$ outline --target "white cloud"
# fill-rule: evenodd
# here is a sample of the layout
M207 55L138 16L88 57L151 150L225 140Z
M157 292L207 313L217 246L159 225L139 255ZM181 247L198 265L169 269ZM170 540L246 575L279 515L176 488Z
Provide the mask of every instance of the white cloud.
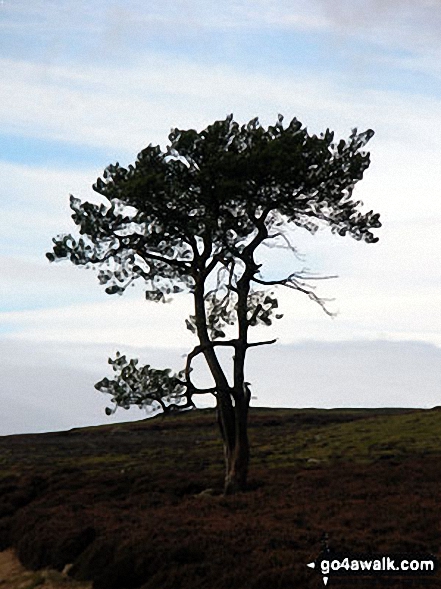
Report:
M258 348L250 357L247 374L253 383L252 390L258 397L256 404L264 406L309 407L431 407L440 403L441 367L441 348L426 344L414 342L363 341L355 342L318 343L311 341L300 345L276 346L271 350Z
M1 23L5 30L12 30L21 22L26 21L30 29L41 34L52 32L51 39L54 44L59 42L60 33L56 29L65 29L73 37L77 31L86 31L96 36L101 44L105 39L121 45L130 33L136 36L142 33L160 33L165 37L170 35L181 36L199 33L203 31L243 30L277 24L286 26L286 21L292 26L310 27L325 26L326 21L316 8L303 0L267 2L260 0L254 1L252 5L248 2L227 0L221 5L213 5L212 0L152 0L148 5L138 0L129 0L123 3L114 2L110 4L98 1L88 2L73 2L66 1L62 4L34 1L31 8L25 0L16 0L2 7L5 17Z
M153 345L166 348L174 347L178 344L187 348L195 345L196 340L185 327L185 320L192 311L190 298L183 295L177 296L171 304L154 303L148 302L141 298L127 297L120 298L116 295L104 302L74 305L64 307L22 311L13 311L0 313L0 325L14 326L20 338L34 341L56 341L61 340L80 343L103 343L140 346Z
M441 23L441 6L438 0L429 0L417 2L413 0L324 0L315 0L314 5L321 7L322 13L336 32L347 35L360 37L364 35L368 40L381 42L384 46L405 48L409 51L436 51L441 49L439 32Z
M336 298L327 305L330 310L339 312L335 319L328 318L320 308L301 293L280 289L278 293L280 311L285 315L270 328L254 328L249 332L252 341L277 337L282 344L307 340L330 341L369 339L414 340L431 342L441 346L441 322L438 311L441 304L438 283L428 280L424 270L409 268L409 276L400 266L393 268L394 261L386 258L382 268L380 254L370 259L367 245L355 243L360 248L357 268L352 269L350 257L344 255L345 244L328 252L330 269L340 272L340 277L335 280L317 283L317 294L324 298ZM147 302L135 293L88 304L72 304L72 293L68 293L69 278L74 286L74 276L59 277L67 281L57 286L56 278L53 274L50 288L54 297L54 289L59 288L59 302L64 295L70 306L0 313L0 327L10 330L11 337L33 342L51 342L62 340L79 344L106 343L110 345L155 346L159 348L175 348L178 342L185 349L192 349L197 339L186 329L184 321L192 312L191 295L180 294L168 305ZM75 284L77 297L81 296L81 284ZM84 283L83 287L90 293L94 285ZM370 246L373 253L376 246ZM334 254L334 264L330 264Z
M0 425L0 435L7 435L17 433L53 431L119 421L127 421L146 417L138 409L120 413L113 418L106 418L104 411L105 407L110 405L110 397L101 394L92 387L105 373L105 365L101 374L85 371L80 365L76 368L64 368L59 366L55 355L51 362L30 368L26 363L26 357L22 357L22 362L19 368L9 365L5 359L2 360L2 389L0 393L0 401L2 405L2 419ZM33 354L33 349L26 349L26 354Z
M239 120L246 120L258 114L266 122L273 122L278 112L285 113L288 118L294 114L315 129L330 126L345 135L352 126L365 127L372 126L384 141L413 141L428 146L431 137L433 149L441 142L432 132L441 117L440 101L426 96L406 96L393 91L367 90L361 92L358 86L341 88L331 75L316 77L313 73L294 78L289 68L277 68L274 74L250 73L231 66L207 66L184 57L167 58L151 53L140 58L129 67L53 66L44 70L24 61L0 60L3 81L0 91L0 121L4 131L80 144L117 148L122 157L133 159L139 149L151 142L164 144L171 126L202 126L233 111Z
M128 64L103 65L74 63L53 65L9 58L1 58L0 123L6 132L79 144L110 147L132 162L138 150L150 142L164 144L171 125L200 128L233 110L237 119L244 122L258 113L264 123L273 122L278 112L297 116L314 131L335 127L338 135L346 136L353 126L374 128L377 134L371 142L372 164L356 192L366 203L366 208L381 212L384 226L377 232L381 243L370 247L336 237L307 239L299 233L295 235L311 269L342 276L322 289L325 296L336 296L341 315L332 323L310 302L291 292L282 301L290 318L275 324L282 341L298 341L306 337L330 340L386 336L392 338L440 340L438 282L436 267L440 247L439 224L441 213L439 202L441 137L433 131L441 126L441 100L429 96L405 94L389 90L368 90L331 73L319 77L313 72L294 77L290 68L278 66L272 71L246 71L233 65L206 65L201 58L169 57L144 51ZM177 331L190 338L182 322L191 307L151 307L147 302L121 299L69 308L68 292L100 292L94 274L47 264L42 255L50 248L50 238L58 233L75 229L69 218L68 192L87 199L96 198L89 187L102 170L59 171L2 163L1 225L3 278L2 294L13 298L16 287L24 291L30 277L36 306L43 306L51 299L58 308L0 315L0 323L19 330L23 338L57 341L62 333L72 341L111 341L141 345L151 336L159 346L173 346ZM213 15L210 26L261 26L326 27L319 4L276 2L259 2L251 9L248 3L228 3L230 10ZM29 16L36 26L50 26L49 16L57 13L61 20L71 18L73 5L66 3L66 12L58 12L55 4L35 3ZM142 19L171 19L177 15L170 4L146 11L134 1L121 7L129 20L135 12ZM185 19L204 25L199 15L213 6L210 2L182 3ZM336 7L348 12L347 18L364 22L360 4L335 3ZM91 16L99 4L82 3L73 24L84 27L83 15ZM22 19L25 4L19 1L9 8ZM111 27L114 17L106 11L106 27ZM22 306L29 309L33 306L23 298Z
M314 407L431 407L440 403L441 348L414 342L361 341L328 343L308 342L296 345L278 345L250 350L248 359L246 376L252 383L252 393L258 398L251 403L256 406ZM0 338L0 353L2 360L2 386L0 390L2 417L0 424L0 435L18 433L50 431L144 418L146 414L135 407L128 412L120 410L110 418L104 415L104 408L110 404L110 396L95 391L93 384L105 376L111 376L110 368L106 363L107 356L113 355L117 348L108 344L84 344L61 341L25 341L14 338ZM142 364L147 363L158 368L180 369L183 365L182 348L161 349L145 347L127 347L123 351L129 357L138 357ZM205 405L212 404L213 400L205 396L195 401ZM222 354L224 366L228 366L226 354Z
M51 33L46 39L59 46L63 36L74 37L76 33L86 31L95 36L95 41L101 43L106 39L121 46L130 34L136 36L148 33L160 34L164 37L173 36L195 35L204 31L242 30L271 27L314 29L332 29L350 34L359 34L364 30L372 36L384 36L389 33L388 44L411 37L421 44L439 43L439 26L441 22L441 8L438 0L428 0L417 2L410 0L276 0L270 2L259 0L252 2L229 0L215 5L212 0L153 0L146 5L138 0L107 3L97 0L90 2L74 2L66 0L63 4L39 1L34 1L31 6L26 0L17 0L4 4L2 25L5 30L14 30L17 24L25 22L32 32Z
M65 306L77 303L105 299L107 295L99 288L95 273L81 269L70 264L50 264L41 251L41 257L15 256L0 256L0 269L2 276L0 287L0 297L4 311L18 309L31 309ZM11 315L11 322L6 318L3 324L20 329L20 324ZM46 243L46 250L50 249L50 243Z
M371 145L372 164L356 194L383 217L379 243L373 247L322 233L312 237L296 232L295 241L312 270L341 276L337 280L318 284L318 295L337 298L329 307L341 310L334 321L300 293L282 292L279 305L285 317L270 329L252 330L253 339L278 336L280 344L294 344L250 353L250 376L260 404L335 406L353 404L366 406L436 404L439 388L439 348L402 342L416 340L441 345L440 286L439 282L441 153L441 100L433 86L408 93L370 86L358 66L362 61L424 74L432 83L439 74L441 3L432 1L283 0L248 2L229 0L215 7L209 0L139 2L62 2L7 0L1 10L6 51L0 61L0 124L4 133L80 146L104 148L122 162L133 161L138 150L150 142L164 145L170 126L201 128L231 112L241 123L258 114L264 124L272 123L280 111L289 119L295 115L315 133L329 127L346 137L352 127L376 129ZM105 296L92 271L81 271L69 265L51 265L43 258L55 234L74 231L67 194L97 200L90 186L110 161L103 161L101 169L57 170L0 162L1 297L7 309L24 309L0 313L0 329L10 331L0 342L2 354L2 402L9 431L39 431L100 422L105 401L91 387L105 373L105 359L117 349L153 357L153 365L170 365L197 342L185 328L184 319L191 311L191 298L182 295L168 306L149 304L135 294L112 298ZM236 35L238 51L242 51L241 34L282 31L286 34L311 31L323 51L332 52L347 65L324 73L300 71L294 65L274 63L271 69L241 66L233 59L222 64L192 47L192 41L214 33ZM278 257L268 257L282 273L292 266ZM178 55L176 47L186 38L188 50ZM379 338L402 341L395 344L372 342ZM16 42L12 51L6 41L12 34ZM157 53L164 41L170 54ZM38 41L39 53L28 55ZM314 338L323 344L301 343Z
M0 238L2 245L2 256L31 258L46 263L44 254L51 249L52 238L61 233L70 233L76 229L70 217L72 213L69 207L69 194L73 194L85 200L99 201L100 197L92 191L91 185L102 171L91 168L86 170L52 169L0 161L0 173L2 180L0 191ZM0 259L2 267L11 263L5 259Z
M0 194L2 209L32 209L32 214L48 205L52 206L52 215L56 206L58 213L62 209L65 213L69 208L68 196L71 192L89 196L94 194L91 189L91 185L102 170L97 170L93 168L74 170L68 168L62 169L56 169L43 166L20 164L0 160L0 173L2 181Z
M366 206L382 213L383 227L377 231L379 244L369 245L333 235L325 231L313 236L299 230L293 234L293 241L305 255L305 264L281 257L275 250L264 252L274 278L306 265L313 271L340 276L334 281L317 283L318 295L337 299L329 308L340 310L339 316L333 321L323 315L321 310L299 293L281 293L281 309L286 317L274 325L274 332L283 343L312 338L327 341L363 338L417 339L441 343L440 294L438 264L441 239L439 228L441 213L437 196L441 179L436 154L429 151L413 152L398 144L388 148L380 145L372 148L373 162L358 191ZM18 192L29 210L42 208L35 216L17 214L12 210L3 214L2 236L25 250L0 258L2 273L1 295L8 308L23 308L21 312L1 313L0 324L12 332L18 331L23 338L56 341L62 336L70 341L117 342L143 346L153 339L158 346L173 347L178 336L186 345L192 345L193 339L185 328L184 319L191 311L191 302L178 297L171 305L153 305L137 298L138 289L121 297L107 297L92 271L73 267L70 263L48 264L43 254L50 249L50 238L62 231L75 232L75 227L68 217L67 195L69 182L87 199L85 173L73 173L64 178L62 173L46 174L45 170L22 170L16 165L10 189L24 181ZM261 336L266 338L269 332L265 329Z

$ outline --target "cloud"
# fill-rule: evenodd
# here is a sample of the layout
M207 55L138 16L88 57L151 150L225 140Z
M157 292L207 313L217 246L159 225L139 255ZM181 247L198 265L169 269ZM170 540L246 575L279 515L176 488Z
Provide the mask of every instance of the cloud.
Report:
M365 341L351 342L320 343L311 341L303 344L286 346L274 346L271 351L256 349L248 364L248 374L253 384L252 391L258 396L257 404L265 406L310 407L431 407L438 404L441 381L441 348L426 344L413 342ZM259 366L265 366L264 372Z
M97 287L96 275L69 264L64 265L52 264L41 254L41 258L24 256L0 256L0 265L2 276L0 287L1 311L31 310L52 307L56 308L61 306L105 300L106 296L102 290ZM11 324L19 326L12 317ZM46 249L50 249L50 241ZM4 325L9 323L7 318Z
M45 166L37 166L7 162L0 159L0 172L2 183L0 189L0 207L2 214L0 218L0 230L3 237L5 232L11 234L15 232L20 238L25 237L27 233L40 234L46 231L50 232L61 226L60 232L64 228L72 227L72 223L69 219L72 212L69 207L69 194L74 194L84 199L91 199L96 201L100 198L92 191L91 186L101 171L92 167L77 170L49 168Z
M65 265L49 265L43 257L54 235L75 230L69 217L68 194L96 200L90 186L110 161L132 162L139 150L150 142L164 145L170 126L201 128L233 111L240 123L258 115L264 124L272 123L280 111L289 119L295 115L313 132L334 128L338 136L347 136L352 127L376 129L371 145L372 165L355 194L382 215L383 226L378 232L381 242L374 247L322 233L313 237L297 232L294 239L312 270L341 276L337 281L318 283L318 295L337 298L330 306L341 311L334 321L300 293L281 293L280 305L285 317L270 331L286 344L296 343L294 357L303 359L297 364L281 345L272 364L260 359L267 372L258 378L280 403L303 402L304 395L313 402L341 404L354 392L353 401L368 403L371 376L376 404L383 392L390 401L404 402L419 385L412 375L429 374L424 400L433 401L440 367L434 359L416 368L413 363L423 347L392 348L378 344L375 353L354 344L350 351L337 346L339 340L411 339L441 344L438 273L440 208L439 203L441 136L434 131L441 126L441 107L436 76L441 76L439 31L441 3L427 1L274 0L249 3L229 0L216 7L208 0L102 2L7 1L1 8L3 53L1 60L0 124L5 135L39 141L42 150L90 153L105 157L100 168L78 169L78 158L61 168L8 163L6 150L1 154L0 225L2 286L0 292L5 311L0 314L0 329L9 333L4 347L15 346L15 372L6 367L7 407L21 405L8 414L15 427L66 427L80 407L72 404L62 415L55 400L75 397L74 383L81 384L83 407L88 407L90 373L102 376L93 348L100 345L105 359L109 348L155 345L159 353L171 353L178 343L188 350L195 342L182 321L191 311L191 300L183 295L168 306L147 304L136 292L112 299L104 295L93 274ZM320 47L325 57L321 64L285 51L283 42L292 38L302 52L301 39ZM295 394L283 382L285 365L301 376ZM284 274L292 262L267 254L271 267ZM210 55L202 49L214 39L230 53ZM383 68L383 76L365 76L365 70L356 66L366 59L372 69ZM304 348L301 341L312 338L330 343L328 348ZM257 59L256 50L274 58L269 68ZM394 385L389 376L387 358L399 378ZM255 330L253 338L268 337L269 330ZM28 421L22 416L26 405L34 407ZM416 73L402 82L398 78L404 70ZM74 349L75 366L63 363ZM364 359L371 372L367 373L354 354ZM26 372L31 356L41 358ZM281 46L267 52L276 37ZM264 40L263 49L250 39Z
M251 403L256 406L315 407L431 407L439 404L441 365L441 349L432 345L412 342L367 341L323 343L311 341L295 345L277 345L249 350L246 376L252 383L252 394L258 398ZM0 391L3 418L0 424L0 436L17 433L51 431L145 418L146 414L133 407L129 412L119 410L110 418L104 415L104 408L110 404L110 397L95 390L92 385L103 377L112 375L105 360L117 350L107 344L83 344L64 342L25 341L14 338L0 338L0 355L2 359L2 387ZM160 349L146 346L126 348L127 357L139 357L142 364L148 363L155 367L180 369L184 363L183 348ZM222 361L228 371L231 367L231 353L223 350ZM205 396L195 400L204 405L213 404L213 399ZM203 386L206 381L197 371L194 376Z
M406 0L276 0L270 2L257 0L251 3L228 0L219 5L210 0L152 0L148 5L138 0L108 3L97 0L90 2L65 1L62 5L35 0L31 6L24 0L15 0L2 6L3 16L2 25L5 30L14 30L17 24L25 21L32 32L51 32L53 42L59 42L63 31L73 37L77 31L86 31L100 37L107 37L115 43L132 34L148 33L181 35L205 31L220 31L233 28L243 30L275 26L298 28L326 29L330 23L341 28L353 29L368 28L401 30L402 35L415 30L423 37L429 36L438 42L437 32L441 21L441 10L438 0L424 0L417 2Z
M336 30L352 35L364 32L369 39L376 38L390 46L399 45L406 47L410 51L414 50L441 49L439 32L441 25L441 6L438 0L429 0L417 2L413 0L357 0L314 0L320 6L325 16ZM413 46L408 46L411 39Z
M69 207L69 194L74 194L85 200L99 201L100 197L92 191L91 185L102 171L93 168L73 170L67 169L50 169L45 166L34 166L0 161L0 173L2 181L0 189L0 223L1 255L8 257L29 258L46 263L44 255L51 247L51 238L61 233L70 233L76 228L70 218L72 212ZM10 265L4 258L0 263Z
M26 0L8 0L2 7L2 19L0 23L6 49L10 54L22 57L29 55L31 46L33 55L47 64L56 64L66 57L71 60L73 46L76 58L82 60L86 68L99 57L101 62L126 64L145 51L162 49L177 54L184 48L188 52L201 41L206 43L214 37L227 48L230 41L225 38L236 35L236 44L243 36L274 31L290 35L309 33L318 37L328 53L341 52L354 64L362 62L368 51L371 58L382 60L382 56L370 51L377 47L393 56L398 52L413 59L413 67L419 67L421 57L438 57L441 50L440 34L441 10L439 0L416 1L412 0L286 0L243 2L229 0L215 5L212 0L153 0L147 4L134 0L108 3L101 0L78 2L67 0L60 4L40 1L32 2L32 8Z
M90 2L80 2L66 1L61 5L35 0L31 8L25 0L16 0L3 6L3 16L2 25L5 31L15 30L18 24L25 21L32 32L46 33L51 32L53 43L59 43L62 33L56 30L64 30L72 37L79 31L93 33L101 42L103 38L116 43L120 43L131 34L137 36L143 33L159 34L163 36L197 34L203 31L242 30L273 25L281 19L286 23L287 18L290 26L311 27L323 26L327 23L321 14L305 0L295 0L291 2L280 0L269 3L262 0L256 0L252 5L234 0L227 0L220 5L214 5L212 0L152 0L148 5L138 0L128 0L123 3L114 2L110 4L97 0Z
M102 343L139 346L146 345L154 345L161 348L174 347L178 344L187 347L195 346L196 340L185 327L184 319L192 312L191 298L184 295L177 296L172 304L146 302L144 298L127 296L123 298L104 295L107 300L102 302L83 304L70 304L62 307L21 311L12 311L0 313L0 326L12 328L20 339L34 341L64 341L80 343Z
M257 114L266 122L273 122L279 111L289 116L295 115L315 129L329 126L346 135L353 126L372 127L385 139L402 141L403 137L420 143L432 134L433 126L441 117L440 101L430 96L419 95L408 96L389 90L360 89L359 84L346 82L344 90L332 73L321 72L319 79L314 72L293 76L291 66L278 66L273 73L247 71L241 66L208 64L189 57L166 57L157 53L147 53L133 60L130 65L99 66L90 64L86 69L81 65L37 67L32 62L0 59L0 69L3 73L0 91L0 120L4 132L114 150L119 159L133 159L137 152L150 142L164 144L171 126L199 128L233 111L238 119L246 121ZM440 140L434 137L437 147Z
M18 433L52 431L116 422L143 419L148 414L135 407L128 411L120 410L113 416L109 417L104 414L105 407L111 406L110 396L95 390L93 385L105 376L111 377L112 373L107 363L107 358L114 355L118 348L109 344L70 343L65 341L44 342L40 341L29 342L13 338L0 338L0 349L2 377L2 384L0 390L0 401L2 408L2 419L0 423L0 436ZM183 350L177 347L170 350L151 348L137 348L126 346L123 351L130 357L138 357L144 363L148 363L157 368L172 368L180 370L184 361L182 357Z
M441 126L441 101L429 95L363 88L330 72L319 76L312 72L292 76L292 66L278 66L271 70L246 69L234 63L208 66L200 56L174 56L145 51L127 64L65 63L53 65L9 58L0 59L0 69L4 72L0 92L0 123L6 131L49 138L74 145L97 145L114 150L121 162L133 161L138 150L149 142L165 144L170 125L200 128L233 110L237 119L244 122L258 113L264 124L274 122L277 112L298 116L314 132L335 127L338 136L347 136L352 126L375 128L376 134L370 145L373 163L355 193L366 202L365 210L380 211L384 225L378 232L380 243L373 247L332 236L295 234L295 240L312 270L341 276L338 280L323 286L323 296L335 296L342 315L332 323L311 302L291 293L281 300L291 319L276 324L280 337L287 342L309 336L331 340L355 337L395 336L439 342L441 329L435 311L438 307L436 270L425 270L436 258L441 244L437 227L441 218L436 200L441 179L439 160L441 137L432 131ZM23 337L57 340L61 331L74 341L117 341L145 344L145 330L129 320L132 302L117 298L111 305L103 294L92 271L84 272L61 265L47 265L43 254L50 248L51 238L61 232L75 231L68 205L68 193L87 199L97 199L89 187L109 161L103 161L102 169L56 170L0 162L2 178L0 227L4 273L3 294L29 312L23 315L4 313L0 318L3 328L18 329ZM262 23L297 10L296 5L278 2L256 4L256 13L248 17ZM163 320L181 328L184 315L180 307L159 321L153 320L155 336L160 345L172 346L174 337L160 329ZM139 313L147 325L158 309L147 312L148 305L141 300ZM34 5L31 16L37 20L49 10L44 2ZM31 309L54 305L54 315ZM97 4L83 4L80 13L96 9ZM130 2L123 10L138 10L141 6ZM23 16L24 4L19 2L14 8ZM299 13L312 14L304 3ZM247 4L239 4L237 10L251 10ZM81 302L95 305L91 313ZM75 303L74 311L68 311L69 300ZM133 327L130 337L124 322ZM92 323L79 319L84 314ZM292 268L287 262L280 270ZM372 317L370 326L364 318ZM159 3L155 10L161 15Z
M367 245L354 242L359 248L358 255L354 249L350 255L357 256L358 267L354 270L352 256L344 254L345 243L328 251L330 269L340 274L338 279L317 283L317 294L323 298L336 298L328 304L328 309L339 312L335 319L328 318L319 306L309 300L304 294L284 289L278 289L279 308L284 317L274 323L271 328L257 327L250 330L250 339L254 341L276 337L281 344L300 342L310 339L326 342L367 339L414 340L441 345L441 324L437 310L439 306L439 289L435 280L427 277L426 272L415 260L415 268L405 266L410 262L406 258L394 268L394 259L389 259L372 245L372 259ZM148 346L153 342L159 348L174 348L178 344L189 351L196 343L196 338L186 329L184 321L193 311L192 295L180 294L168 305L146 302L137 290L122 297L100 294L103 300L81 304L81 291L83 287L87 296L95 289L98 297L99 284L76 284L74 294L68 291L70 277L65 276L66 282L59 287L54 273L51 278L48 307L40 309L33 300L34 306L22 311L8 311L0 313L0 329L9 333L9 337L31 342L52 342L63 340L81 345L96 343L123 346ZM51 297L58 297L59 307L54 307ZM414 285L405 270L413 273ZM39 291L37 282L36 292L43 296L44 290ZM68 304L62 304L63 296Z
M94 373L84 371L81 367L68 369L59 367L55 356L52 362L29 368L26 364L26 358L22 358L22 363L19 368L9 366L6 360L2 359L2 389L0 393L0 399L2 406L2 420L0 424L0 436L18 433L54 431L118 421L127 421L144 418L145 414L138 411L123 412L114 418L106 420L104 410L109 404L110 398L105 399L92 386L98 380ZM32 353L31 349L26 353Z
M441 179L436 153L424 148L395 144L387 146L377 144L372 147L372 165L356 193L367 205L382 214L383 227L377 231L381 242L372 246L322 231L314 236L300 230L293 233L293 241L306 258L304 263L282 256L279 250L265 250L265 259L272 278L278 278L305 265L315 272L340 276L336 280L317 283L317 292L320 296L337 299L328 306L341 314L333 321L326 317L318 307L299 293L280 292L280 305L285 318L275 323L272 333L286 343L311 338L333 341L344 339L387 337L391 339L415 339L441 343L441 325L439 315L439 284L436 263L441 242L439 231L440 214L435 201ZM83 198L96 197L86 186L97 176L93 171L64 173L4 164L0 169L4 171L7 191L17 195L17 200L1 202L5 209L0 219L4 253L0 258L2 273L1 295L4 311L0 316L0 328L32 340L58 340L62 335L71 341L118 342L144 346L150 337L160 346L173 347L178 336L190 346L194 341L182 322L191 312L191 301L179 297L169 305L151 305L140 297L141 284L121 298L106 295L92 270L74 267L69 263L49 264L43 254L50 249L52 237L63 231L75 233L75 227L69 217L67 193L70 189ZM253 337L268 337L268 331L253 331Z

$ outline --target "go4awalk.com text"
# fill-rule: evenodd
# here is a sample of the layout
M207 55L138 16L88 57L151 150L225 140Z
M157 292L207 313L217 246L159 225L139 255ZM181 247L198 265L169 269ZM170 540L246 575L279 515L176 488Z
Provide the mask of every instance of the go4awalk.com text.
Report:
M435 574L438 568L437 560L433 555L415 554L378 554L374 555L352 554L338 554L325 551L314 561L306 565L322 575L325 586L332 577L365 576L378 576L423 577Z

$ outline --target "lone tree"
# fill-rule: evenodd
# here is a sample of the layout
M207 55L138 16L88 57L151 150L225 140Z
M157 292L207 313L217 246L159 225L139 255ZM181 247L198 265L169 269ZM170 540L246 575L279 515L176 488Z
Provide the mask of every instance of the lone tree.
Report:
M169 295L184 291L192 294L195 312L186 321L187 328L197 336L199 342L188 355L185 367L180 373L138 366L138 361L121 355L109 360L116 374L114 380L104 379L95 385L98 390L111 394L115 409L106 409L108 415L119 407L159 405L164 412L194 408L193 395L207 393L215 395L226 463L225 493L246 489L249 460L247 420L251 394L244 373L247 349L276 341L249 341L249 328L258 324L271 325L272 319L279 318L274 290L280 285L302 292L326 309L323 300L316 295L307 272L302 271L269 280L255 256L261 245L277 245L294 249L288 236L291 226L302 227L313 234L321 225L328 225L333 232L371 243L378 241L371 230L381 226L378 214L359 212L360 202L352 199L353 188L369 165L369 154L361 151L373 134L372 129L360 134L354 129L347 141L334 142L334 134L328 130L319 136L309 134L296 118L286 127L280 114L275 126L262 127L257 118L240 127L231 115L201 131L173 129L166 152L151 144L139 153L136 163L126 169L118 164L108 166L92 188L110 202L99 206L70 196L72 217L82 236L61 235L53 239L53 251L46 254L50 261L69 259L76 265L98 266L98 278L108 294L121 294L137 278L146 282L146 300L167 302ZM192 362L198 354L204 356L215 386L207 389L197 388L192 380ZM234 351L231 385L220 363L217 352L219 346L227 346ZM226 339L226 325L237 326L235 339Z

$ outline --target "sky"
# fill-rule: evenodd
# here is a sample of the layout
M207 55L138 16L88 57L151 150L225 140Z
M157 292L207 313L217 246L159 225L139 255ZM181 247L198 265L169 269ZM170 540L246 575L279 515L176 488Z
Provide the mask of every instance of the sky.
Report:
M275 123L280 112L287 122L296 116L312 133L333 129L337 138L347 138L353 128L376 131L368 145L372 163L354 192L365 209L381 213L378 244L365 244L324 230L313 236L299 230L292 235L303 261L289 259L274 250L266 250L262 258L271 274L308 268L315 273L338 277L317 283L317 292L337 315L332 319L300 292L278 292L283 319L263 330L256 327L255 337L278 338L275 346L250 351L247 373L257 405L295 407L432 407L441 403L441 133L441 2L437 0L304 0L240 1L184 0L138 1L0 0L0 405L0 435L56 430L145 417L137 408L108 417L103 413L110 400L95 390L93 384L110 373L107 358L119 350L155 367L180 369L185 355L196 343L183 322L192 309L188 295L179 295L169 306L145 302L141 284L122 297L106 295L94 272L65 263L49 264L45 256L55 235L74 232L68 194L98 202L91 186L109 163L133 164L139 151L150 143L166 146L171 127L201 129L231 113L240 124L258 116L263 125ZM208 382L203 366L199 366L198 379Z

